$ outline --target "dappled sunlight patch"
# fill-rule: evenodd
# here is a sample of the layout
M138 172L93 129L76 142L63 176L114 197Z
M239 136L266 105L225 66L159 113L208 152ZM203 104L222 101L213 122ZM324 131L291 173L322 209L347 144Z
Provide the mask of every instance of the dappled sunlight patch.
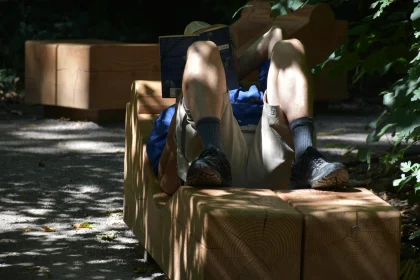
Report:
M66 141L63 145L67 150L74 151L78 151L94 153L115 153L116 150L124 148L120 145L118 145L107 142L99 141L93 141L95 140L89 141L88 140L82 141L73 140L69 141Z
M42 216L47 215L52 212L55 212L55 210L51 209L39 208L35 209L34 208L30 209L22 210L22 212L30 214L36 216Z
M6 197L1 197L0 200L0 202L10 204L18 204L23 205L21 204L26 204L26 202L24 201L19 201L12 199L10 199Z
M113 245L108 247L109 249L122 250L131 249L129 248L132 248L125 245L119 244L117 245Z
M64 191L62 192L74 194L89 193L96 193L101 192L101 188L96 185L67 185Z
M58 262L56 263L51 264L54 266L62 266L67 265L67 263L61 262Z
M101 259L96 259L98 260L93 260L85 262L88 264L105 264L109 263L118 262L121 260L117 259L105 259L107 260Z

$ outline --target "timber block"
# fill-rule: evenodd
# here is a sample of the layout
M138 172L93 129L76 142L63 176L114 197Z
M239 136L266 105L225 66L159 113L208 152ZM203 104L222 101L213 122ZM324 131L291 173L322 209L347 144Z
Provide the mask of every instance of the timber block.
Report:
M304 220L302 246L302 280L333 279L366 280L383 279L398 280L400 256L400 212L396 209L369 191L363 188L346 188L333 191L311 190L280 191L276 194L303 215Z
M161 110L175 103L175 99L161 99L159 81L133 81L131 98L126 107L125 129L126 133L124 169L124 220L140 242L170 279L300 279L304 280L321 279L325 280L348 279L398 279L400 244L400 212L364 188L347 188L331 190L299 190L274 192L270 190L225 188L221 189L201 189L182 185L172 197L162 192L147 156L145 147L155 120Z
M300 279L302 216L270 190L230 189L199 189L186 186L182 186L172 197L162 192L147 156L145 146L152 128L153 122L157 115L154 110L158 107L148 106L147 102L156 103L159 98L153 90L144 91L145 88L152 89L154 84L146 81L135 81L132 88L132 98L126 107L126 144L124 166L124 221L132 230L139 241L170 279ZM149 110L147 114L141 114L142 109Z
M252 0L247 2L247 7L242 9L240 18L232 24L230 28L236 36L233 40L237 46L237 53L241 54L258 38L268 31L272 25L277 24L281 27L287 38L295 38L301 41L305 48L306 61L309 69L324 61L341 45L347 40L348 21L336 20L333 11L328 4L322 3L314 5L306 5L292 13L286 15L278 16L274 19L270 18L271 8L270 1L266 0ZM312 74L315 100L340 100L348 98L347 83L347 73L339 77L333 78L329 76L327 68L317 75ZM254 71L244 78L242 84L254 84L258 79L258 71Z
M74 109L85 110L89 112L84 116L100 118L103 112L120 110L120 118L124 119L125 104L130 100L130 88L133 80L141 79L159 81L160 77L159 48L158 44L124 44L116 42L95 40L77 40L75 41L26 41L25 46L25 102Z

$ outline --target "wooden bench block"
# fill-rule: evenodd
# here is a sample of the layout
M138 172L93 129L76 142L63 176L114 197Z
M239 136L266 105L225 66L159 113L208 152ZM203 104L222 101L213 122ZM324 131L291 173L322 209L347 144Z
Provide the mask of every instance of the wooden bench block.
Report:
M89 111L85 114L78 112L73 114L75 118L85 118L90 119L105 116L101 111L125 110L125 105L130 99L129 90L134 80L160 81L159 44L122 44L117 42L94 40L77 40L75 41L26 41L25 46L25 102L54 106L58 108L67 108L84 110ZM68 115L73 112L59 111Z
M336 20L333 11L327 4L307 5L290 14L279 16L274 19L270 19L271 6L268 0L253 0L246 3L250 6L242 10L240 18L231 25L231 29L236 33L238 37L232 38L238 47L237 52L239 55L254 42L259 37L269 30L273 24L279 24L282 28L288 38L295 38L300 40L305 47L305 52L307 64L310 69L327 59L331 53L346 41L346 34L348 27L347 21ZM329 77L328 72L324 71L317 75L313 75L315 96L315 100L331 100L344 99L348 98L347 85L347 74L341 76L336 79ZM243 83L249 85L258 81L258 71L256 70L243 79Z
M203 247L208 249L198 254L181 247L180 250L187 250L187 261L182 265L191 270L196 269L193 279L204 279L203 275L211 275L210 279L300 279L301 216L269 190L232 189L232 188L215 190L186 187L181 187L170 200L168 205L173 217L184 229L190 235Z
M315 279L330 280L343 279L359 280L388 279L398 280L400 245L400 212L368 190L361 188L355 189L345 189L334 191L307 190L285 191L277 192L280 198L286 201L304 216L302 263L302 280Z
M138 239L170 279L300 279L302 216L270 190L227 189L221 190L203 190L182 186L172 198L161 191L146 154L145 145L150 134L155 114L141 114L142 110L146 111L154 106L148 106L147 101L156 103L156 91L143 90L153 88L153 83L145 81L137 81L133 84L132 99L127 103L126 116L126 145L124 165L124 221L132 230ZM164 102L176 102L169 99Z

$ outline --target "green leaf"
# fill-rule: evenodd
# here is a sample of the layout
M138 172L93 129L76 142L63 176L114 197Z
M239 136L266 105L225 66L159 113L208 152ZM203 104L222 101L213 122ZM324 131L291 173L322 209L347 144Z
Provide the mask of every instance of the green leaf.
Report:
M404 173L403 175L402 173L401 178L393 180L393 186L399 186L401 183L402 182L406 180L408 178L406 178Z
M362 162L366 162L368 163L370 162L371 152L369 149L365 148L359 148L358 151L357 155L357 159Z
M420 195L420 182L419 182L417 183L416 183L414 187L414 191L416 195Z
M414 9L410 17L410 19L413 21L417 21L415 20L419 19L420 15L420 5L417 5Z
M406 172L410 171L411 169L411 161L407 161L409 162L402 162L400 165L400 167L401 171Z
M393 123L392 123L385 125L380 131L380 132L376 134L376 137L380 138L381 137L389 130L389 128L393 127L397 124Z
M415 231L412 235L409 236L409 240L413 240L414 239L420 237L420 230Z
M420 88L415 90L414 89L413 94L414 95L411 99L411 101L413 101L420 100Z

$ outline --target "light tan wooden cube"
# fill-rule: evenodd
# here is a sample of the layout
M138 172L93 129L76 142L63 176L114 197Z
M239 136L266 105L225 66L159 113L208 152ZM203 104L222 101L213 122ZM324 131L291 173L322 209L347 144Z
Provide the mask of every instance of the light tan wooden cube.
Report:
M301 190L277 192L280 197L302 214L304 219L302 247L302 280L334 280L338 279L359 280L386 280L398 280L400 248L400 212L369 191L363 188L355 189L344 189L333 191L309 190Z
M84 119L98 120L111 113L115 116L119 114L119 119L124 119L126 103L130 101L130 90L133 80L142 79L152 81L160 81L159 44L125 44L111 41L91 40L76 40L72 41L27 41L25 45L25 103L46 105L46 112L52 116L58 115Z

